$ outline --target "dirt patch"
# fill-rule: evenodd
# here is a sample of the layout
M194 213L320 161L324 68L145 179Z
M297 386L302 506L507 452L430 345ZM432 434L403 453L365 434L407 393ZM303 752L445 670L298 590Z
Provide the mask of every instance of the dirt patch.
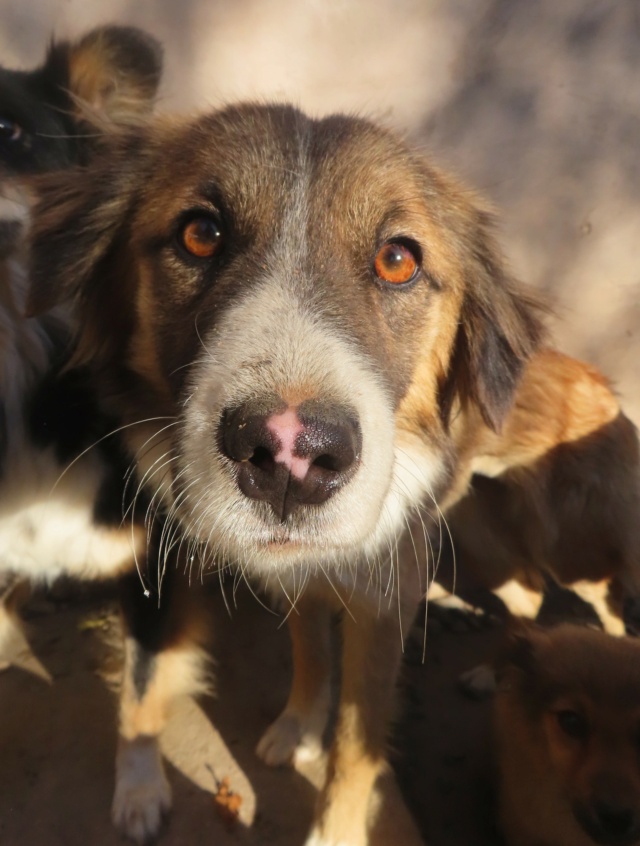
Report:
M1 722L0 727L0 842L5 846L115 846L123 841L112 829L109 817L116 736L115 690L121 667L120 627L115 607L107 596L68 602L34 601L26 607L32 655L16 657L23 667L13 666L0 675ZM240 593L231 619L219 594L211 596L212 625L215 631L215 696L198 702L184 701L176 710L162 740L175 804L161 842L166 846L224 846L237 843L300 846L310 823L321 767L300 773L285 769L269 769L255 758L254 748L262 732L284 704L290 672L288 636L279 619L258 606L251 595ZM488 704L473 702L457 692L457 675L491 655L500 636L499 629L457 634L434 629L429 631L428 659L422 664L421 632L408 644L400 698L402 705L392 744L392 759L406 800L424 837L434 846L480 846L492 844L490 815L486 797ZM410 846L421 842L401 805L393 778L382 784L373 846ZM214 796L222 778L242 799L239 822L230 828L215 807Z

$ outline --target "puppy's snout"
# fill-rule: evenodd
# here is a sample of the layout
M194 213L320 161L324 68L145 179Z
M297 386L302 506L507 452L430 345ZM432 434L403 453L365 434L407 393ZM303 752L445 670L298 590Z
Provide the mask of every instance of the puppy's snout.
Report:
M243 494L250 498L268 502L280 519L284 520L301 506L322 504L347 483L357 468L361 450L361 430L355 414L349 409L308 400L297 408L282 403L278 409L265 412L262 404L250 402L224 412L222 416L220 441L223 453L237 464L237 483Z
M633 809L621 803L600 800L593 803L591 807L578 815L585 829L595 842L609 846L629 846L636 843L640 835L640 819Z

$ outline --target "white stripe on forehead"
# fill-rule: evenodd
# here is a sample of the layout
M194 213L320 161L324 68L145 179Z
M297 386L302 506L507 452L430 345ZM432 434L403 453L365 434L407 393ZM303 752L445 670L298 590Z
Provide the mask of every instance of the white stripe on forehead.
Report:
M276 276L284 275L283 281L298 269L305 267L309 257L307 237L309 221L309 197L311 170L309 151L311 140L311 125L307 118L297 120L295 134L296 154L282 175L282 180L287 184L286 199L282 217L275 225L277 236L274 240L267 258L269 269Z

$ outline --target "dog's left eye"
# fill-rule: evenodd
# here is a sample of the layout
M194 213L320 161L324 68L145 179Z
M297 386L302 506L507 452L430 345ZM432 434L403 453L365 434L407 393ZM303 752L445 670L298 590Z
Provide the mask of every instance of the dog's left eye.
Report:
M222 248L223 236L221 225L214 217L205 214L192 217L184 223L179 232L178 239L182 247L191 255L197 258L211 258Z
M570 737L576 739L584 739L588 733L588 726L586 720L582 715L575 711L566 709L556 712L556 717L558 724L563 732Z
M6 117L0 116L0 140L15 143L22 140L24 132L20 125Z
M400 241L390 241L383 245L376 255L374 261L374 270L376 275L381 281L393 286L399 286L404 285L412 281L417 277L420 270L420 258L418 246Z

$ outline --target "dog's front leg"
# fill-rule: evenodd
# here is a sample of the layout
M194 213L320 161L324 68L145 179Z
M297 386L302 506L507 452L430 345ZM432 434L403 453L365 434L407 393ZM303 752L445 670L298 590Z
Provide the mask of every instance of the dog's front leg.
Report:
M397 617L380 615L371 609L352 606L343 617L342 686L335 736L330 752L326 784L320 795L315 822L305 846L364 846L368 843L367 826L369 802L375 782L386 767L387 730L393 709L396 679L401 659L402 641Z
M295 607L289 612L288 624L292 643L293 673L291 689L285 709L266 731L258 744L257 753L267 764L274 766L291 763L296 764L316 758L321 754L323 736L328 719L330 704L330 641L331 609L325 601L309 591L297 599Z
M0 572L0 671L10 667L15 653L25 650L28 646L19 615L18 609L29 593L29 583L20 580L18 576L10 572Z
M189 592L185 577L168 561L160 592L157 581L150 576L143 583L136 572L122 579L121 594L125 632L125 659L120 704L120 722L116 769L116 780L112 811L113 822L122 833L138 843L145 843L157 837L163 818L171 805L171 794L162 763L159 742L160 735L166 724L171 705L178 696L198 693L204 689L203 654L201 646L205 622L196 593Z

